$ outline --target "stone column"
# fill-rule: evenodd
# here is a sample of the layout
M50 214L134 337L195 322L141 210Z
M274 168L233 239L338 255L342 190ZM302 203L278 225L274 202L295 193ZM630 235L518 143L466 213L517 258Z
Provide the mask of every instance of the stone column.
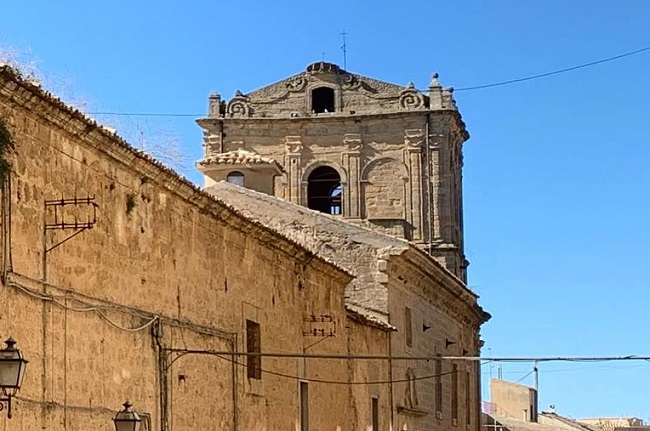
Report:
M302 152L303 148L301 136L285 136L285 148L284 165L286 173L286 181L284 185L284 199L296 204L301 204L301 177L302 171L301 164Z
M424 237L422 232L424 227L423 219L422 184L422 148L424 141L424 129L406 129L404 136L405 147L404 152L404 161L408 169L410 180L410 187L407 187L406 204L406 221L411 225L413 230L411 239L415 241L422 240Z
M361 136L361 134L349 133L344 135L343 143L348 147L342 154L342 165L348 173L347 184L343 186L343 213L344 217L353 218L360 218L360 200L361 196L360 183L360 154L363 146Z

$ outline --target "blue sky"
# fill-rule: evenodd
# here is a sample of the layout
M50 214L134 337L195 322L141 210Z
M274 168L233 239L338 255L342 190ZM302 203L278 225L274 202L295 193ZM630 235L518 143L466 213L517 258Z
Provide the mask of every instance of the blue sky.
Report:
M2 3L0 46L22 52L22 61L35 61L51 87L73 101L85 100L87 111L204 114L209 92L216 90L229 99L237 88L246 92L303 70L306 65L321 58L342 64L340 31L345 28L348 34L348 70L380 79L425 88L432 72L437 71L443 84L460 88L516 78L597 60L650 45L650 3L637 0L616 2L599 0L461 1L331 1L323 2L273 1L27 1ZM552 77L490 89L456 92L457 101L472 138L465 145L464 195L467 256L470 260L469 283L493 318L484 328L485 356L623 355L649 353L647 323L650 252L648 189L650 185L648 137L650 133L648 76L650 51L602 65ZM650 362L611 363L601 364L540 364L540 408L554 404L559 413L574 417L633 415L650 420ZM198 184L202 180L191 164L201 156L201 134L192 117L98 117L101 121L113 123L137 145L137 136L147 136L146 147L176 141L188 159L182 173ZM530 365L502 364L503 377L531 385ZM484 367L485 375L497 374L497 364Z

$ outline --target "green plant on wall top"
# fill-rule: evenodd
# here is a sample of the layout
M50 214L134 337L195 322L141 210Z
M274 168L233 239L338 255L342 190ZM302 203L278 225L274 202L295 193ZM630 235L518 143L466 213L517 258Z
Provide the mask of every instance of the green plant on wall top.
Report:
M11 169L11 164L8 159L8 154L14 147L14 143L13 138L6 125L4 121L0 119L0 181L4 181Z

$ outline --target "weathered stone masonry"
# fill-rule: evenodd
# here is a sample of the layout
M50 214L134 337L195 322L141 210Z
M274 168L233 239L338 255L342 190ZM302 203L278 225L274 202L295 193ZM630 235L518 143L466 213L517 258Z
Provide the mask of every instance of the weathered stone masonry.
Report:
M314 63L304 72L247 94L239 92L227 103L217 94L210 95L208 116L197 121L204 131L205 158L197 164L206 177L206 186L225 179L230 172L241 171L247 178L246 186L267 193L274 183L274 195L294 203L310 207L308 185L313 172L320 167L330 167L339 175L342 191L342 214L346 219L364 221L386 233L410 240L429 252L461 279L465 281L467 263L463 250L462 213L462 143L469 138L449 88L442 88L435 74L425 94L410 84L403 87L348 72L331 63ZM241 150L250 155L265 158L266 164L216 161L220 154ZM331 105L328 110L316 102L315 98Z

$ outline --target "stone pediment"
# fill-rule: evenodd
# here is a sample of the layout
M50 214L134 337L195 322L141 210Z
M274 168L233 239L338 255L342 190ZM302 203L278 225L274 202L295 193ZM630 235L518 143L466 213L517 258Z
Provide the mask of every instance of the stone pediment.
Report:
M231 118L268 117L298 118L325 113L342 115L393 112L404 110L426 109L428 105L428 95L421 92L412 85L402 86L351 73L334 64L325 62L318 62L310 65L304 71L277 82L245 94L238 91L227 105L226 116ZM312 101L317 97L312 95L313 90L325 87L331 91L332 105L326 110L318 111Z
M317 85L322 82L339 84L343 90L358 90L365 91L372 94L379 94L390 95L398 97L400 93L406 87L386 82L346 71L334 64L323 62L310 64L305 71L294 75L282 80L253 91L244 95L254 101L280 99L292 92L305 92L309 86Z

